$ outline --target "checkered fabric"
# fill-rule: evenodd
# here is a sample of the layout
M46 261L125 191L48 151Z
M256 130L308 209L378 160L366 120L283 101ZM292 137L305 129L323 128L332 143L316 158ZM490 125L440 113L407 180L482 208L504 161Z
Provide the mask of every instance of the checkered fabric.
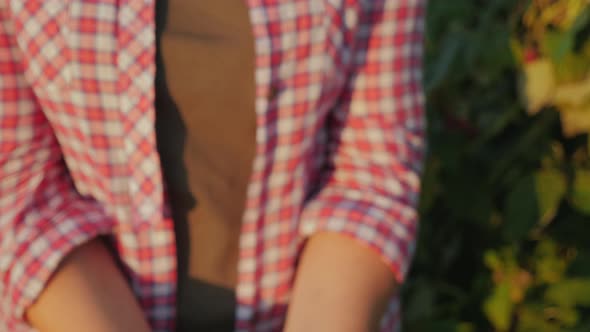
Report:
M256 41L257 123L257 153L249 187L240 246L237 320L236 331L282 331L296 260L303 240L317 231L339 232L372 249L390 268L400 283L404 279L412 255L417 219L415 207L422 159L424 126L421 70L424 0L247 0ZM172 331L174 323L176 266L173 222L166 216L159 162L155 147L153 97L154 67L154 0L0 0L0 331L32 331L23 320L24 310L34 301L62 258L75 246L99 234L112 235L135 292L156 331ZM399 322L399 303L395 297L383 322L383 331L395 331Z

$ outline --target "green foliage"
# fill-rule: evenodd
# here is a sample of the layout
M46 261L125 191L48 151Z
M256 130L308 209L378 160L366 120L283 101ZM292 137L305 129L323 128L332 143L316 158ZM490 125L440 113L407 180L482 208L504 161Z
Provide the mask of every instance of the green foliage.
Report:
M564 135L562 111L550 105L543 105L531 115L521 97L524 68L528 50L517 25L524 6L537 0L455 0L451 1L430 1L428 13L425 87L428 95L429 154L423 178L423 190L420 208L422 218L419 242L412 271L404 289L404 330L410 332L433 331L515 331L519 332L590 331L590 147L588 135ZM561 61L558 80L578 80L589 74L590 52L579 46L579 33L589 33L590 19L573 16L566 32L544 32L541 36L545 50L552 61Z

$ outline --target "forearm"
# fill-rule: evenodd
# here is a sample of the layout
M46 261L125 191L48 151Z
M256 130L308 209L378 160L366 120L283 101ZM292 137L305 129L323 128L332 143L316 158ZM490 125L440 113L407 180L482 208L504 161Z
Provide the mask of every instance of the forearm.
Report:
M78 248L67 257L37 300L27 311L27 318L33 327L42 332L76 332L80 331L95 332L148 332L149 328L139 306L125 280L104 244L99 240L94 240Z
M306 245L299 265L286 325L285 332L333 332L372 332L377 331L380 319L396 287L393 274L376 254L342 235L327 233L323 233L312 236Z

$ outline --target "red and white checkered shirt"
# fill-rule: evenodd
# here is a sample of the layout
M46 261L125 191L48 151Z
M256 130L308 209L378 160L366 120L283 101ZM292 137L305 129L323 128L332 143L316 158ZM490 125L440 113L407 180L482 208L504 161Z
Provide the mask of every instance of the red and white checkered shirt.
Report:
M344 234L371 248L389 265L399 282L404 278L412 255L417 224L416 204L422 158L424 129L421 72L424 0L248 0L256 43L257 119L257 151L250 183L240 245L237 321L236 331L280 331L283 325L298 251L303 239L317 231L329 231ZM172 331L175 314L176 257L172 220L166 217L160 165L155 146L154 121L154 0L0 0L0 331L32 331L23 320L23 312L34 301L62 258L74 247L99 234L112 234L132 285L155 331ZM394 298L383 322L383 331L394 331L399 322L399 302Z

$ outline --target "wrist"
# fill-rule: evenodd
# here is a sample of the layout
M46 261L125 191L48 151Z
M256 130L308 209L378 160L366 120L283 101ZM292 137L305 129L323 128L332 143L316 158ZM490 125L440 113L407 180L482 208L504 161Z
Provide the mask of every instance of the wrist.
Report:
M286 332L334 331L345 332L377 331L380 319L396 287L393 274L376 253L361 245L353 239L341 235L329 233L321 233L310 238L304 249L298 269L287 319Z
M27 310L26 317L31 325L38 330L44 332L94 331L109 332L149 332L149 327L125 279L108 250L101 240L95 239L77 248L67 256L53 276L35 303Z

